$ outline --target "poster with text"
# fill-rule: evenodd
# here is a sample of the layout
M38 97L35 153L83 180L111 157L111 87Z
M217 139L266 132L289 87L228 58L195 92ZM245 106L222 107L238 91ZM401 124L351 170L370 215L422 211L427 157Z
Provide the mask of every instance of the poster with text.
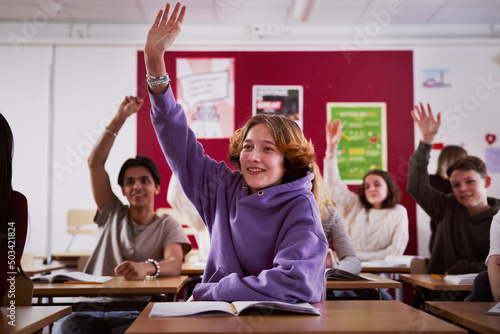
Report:
M303 126L303 86L287 86L253 85L253 107L252 115L263 113L268 114L277 114L286 116L294 121L299 125L302 130Z
M176 96L177 100L184 108L189 125L198 138L229 138L233 136L234 130L235 111L234 96L234 58L176 58L177 84L177 89Z
M361 184L364 175L369 171L373 169L387 170L387 148L386 115L386 103L327 103L327 120L340 119L342 126L342 137L339 143L337 153L338 165L341 179L347 184Z

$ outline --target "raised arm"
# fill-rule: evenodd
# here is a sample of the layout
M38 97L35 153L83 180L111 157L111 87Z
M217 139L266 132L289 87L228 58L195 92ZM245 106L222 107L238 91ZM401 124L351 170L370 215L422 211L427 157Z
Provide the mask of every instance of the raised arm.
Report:
M426 212L431 217L436 221L440 221L445 210L443 210L447 201L446 195L438 191L430 185L428 169L429 158L432 144L441 124L440 112L435 119L432 110L429 104L427 104L427 112L422 102L411 111L411 116L419 128L421 133L421 141L417 149L409 160L408 176L407 181L407 191Z
M328 194L335 204L341 214L345 217L347 213L356 209L353 207L359 204L359 196L348 189L347 185L343 183L340 177L340 172L338 168L337 154L337 150L342 134L342 126L339 119L332 121L328 121L325 128L327 147L324 162L324 178Z
M169 19L168 17L170 8L170 4L167 3L164 10L159 11L153 24L148 33L144 50L145 54L145 62L148 78L148 80L157 82L149 85L151 93L155 95L163 94L168 89L168 80L160 79L168 76L165 65L163 56L165 51L171 46L181 31L181 25L185 15L186 7L184 6L180 10L180 3L177 3Z
M432 144L441 124L441 116L439 112L435 120L432 110L429 103L427 106L428 111L426 112L424 105L420 102L420 108L419 105L415 105L415 109L412 110L411 113L412 118L419 128L422 136L421 141L425 143L430 145Z
M108 173L105 169L105 163L115 140L116 136L128 117L136 112L142 106L143 102L141 98L130 96L126 96L120 105L116 114L109 124L106 129L96 143L88 159L88 163L90 172L91 183L94 199L100 213L112 196L112 191Z

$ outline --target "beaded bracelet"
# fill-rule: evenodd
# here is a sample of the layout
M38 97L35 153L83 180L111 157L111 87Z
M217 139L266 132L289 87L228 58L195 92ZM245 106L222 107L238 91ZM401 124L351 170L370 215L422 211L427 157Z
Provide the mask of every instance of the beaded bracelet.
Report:
M116 137L117 135L118 134L114 132L107 127L105 127L105 130Z
M147 83L150 85L154 86L155 85L159 85L161 84L170 82L170 80L168 77L167 79L155 80L153 80L147 79Z
M152 263L155 267L155 272L151 275L146 275L146 279L149 279L158 277L160 272L160 268L159 264L156 260L152 259L149 259L144 262L146 263Z
M168 72L165 76L155 77L157 76L152 76L148 74L146 74L146 77L149 79L158 79L156 80L165 79L169 79Z
M170 82L170 79L168 73L164 76L156 77L157 76L152 76L148 74L146 74L148 84L154 86L154 85L158 85Z

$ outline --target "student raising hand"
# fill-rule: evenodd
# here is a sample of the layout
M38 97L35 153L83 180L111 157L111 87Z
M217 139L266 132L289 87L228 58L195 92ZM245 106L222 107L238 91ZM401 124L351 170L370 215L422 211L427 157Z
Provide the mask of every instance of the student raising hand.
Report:
M441 116L439 112L435 120L431 109L430 104L427 104L427 113L424 106L421 102L420 104L420 109L418 105L415 105L415 109L411 110L411 115L413 119L418 126L422 135L422 141L428 144L432 144L433 140L439 129L441 124Z

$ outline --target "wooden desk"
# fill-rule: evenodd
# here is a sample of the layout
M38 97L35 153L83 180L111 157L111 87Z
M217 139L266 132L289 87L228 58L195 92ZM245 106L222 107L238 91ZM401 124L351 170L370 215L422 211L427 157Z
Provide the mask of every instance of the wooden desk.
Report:
M412 333L423 333L427 332L440 333L466 333L465 330L397 301L326 301L313 305L320 310L322 316L306 315L261 315L223 316L219 317L199 316L160 318L148 318L153 303L149 304L129 328L126 333L130 334L161 333L208 333L212 334L225 333L299 333L303 334L312 333L330 333L335 332L350 333L397 333L401 332Z
M24 272L29 276L37 274L49 273L49 272L66 268L66 266L62 264L53 264L49 265L36 265L32 267L27 267L25 268L23 267Z
M8 334L30 334L39 330L72 313L72 308L69 306L39 306L23 307L17 306L15 309L15 328L7 323L11 320L7 316L11 312L5 307L0 307L1 314L0 327L0 332Z
M438 316L480 333L500 333L500 320L499 316L493 315L486 315L485 312L494 306L497 303L491 302L453 302L429 301L424 304L426 309L437 316Z
M78 260L82 257L88 257L92 254L93 250L88 250L86 251L76 251L56 252L52 253L52 260L63 261L74 262L78 262Z
M186 262L182 264L181 275L203 275L205 267L203 266L195 266L189 263L190 262Z
M80 296L90 296L95 297L99 296L122 295L130 294L135 295L166 294L177 294L187 281L188 276L163 277L152 280L127 280L120 276L101 284L65 284L61 283L41 284L43 283L34 284L34 288L33 297L57 297Z
M432 277L430 274L400 274L400 280L406 282L435 291L472 291L472 284L460 284L445 280L441 278Z
M361 271L363 273L410 273L410 267L404 266L390 266L370 267L363 267L363 265L362 264Z
M382 289L386 288L391 289L398 289L402 287L401 282L396 281L386 278L378 276L374 274L367 273L363 273L362 276L369 278L376 279L373 281L326 281L326 290L345 290L368 289Z

